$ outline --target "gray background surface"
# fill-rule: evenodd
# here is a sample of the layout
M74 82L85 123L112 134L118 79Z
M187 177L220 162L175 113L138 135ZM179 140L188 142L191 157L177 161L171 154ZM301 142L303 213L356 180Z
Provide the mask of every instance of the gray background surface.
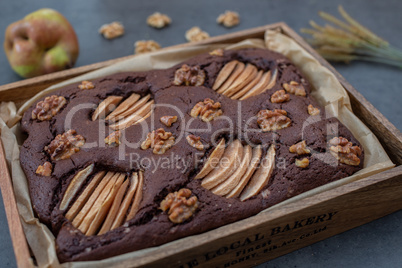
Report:
M347 0L325 1L312 0L302 1L242 1L238 0L208 1L175 0L171 1L128 1L110 0L106 1L86 0L55 1L49 0L16 0L12 1L2 0L0 4L0 33L4 33L7 25L40 8L47 7L56 9L65 15L75 29L80 43L80 55L76 67L133 54L133 42L143 39L154 39L164 47L185 42L184 32L192 26L199 26L213 36L264 25L282 20L298 32L300 28L307 27L310 19L322 22L317 14L319 9L336 15L337 5L342 4L351 15L363 24L402 50L402 1L398 0L367 1L361 0ZM402 210L383 218L283 256L261 265L263 267L402 267ZM402 69L371 63L358 62L349 65L343 64L334 64L336 69L381 112L399 129L402 129L402 107L401 103ZM0 267L15 267L16 265L2 201L0 198ZM96 32L101 25L116 20L122 22L126 28L126 33L123 37L113 40L105 40ZM146 17L156 11L167 13L174 21L167 29L157 30L147 26ZM225 10L233 10L240 13L242 23L229 30L216 24L216 17ZM20 78L13 73L8 64L4 53L0 51L0 85L16 81Z

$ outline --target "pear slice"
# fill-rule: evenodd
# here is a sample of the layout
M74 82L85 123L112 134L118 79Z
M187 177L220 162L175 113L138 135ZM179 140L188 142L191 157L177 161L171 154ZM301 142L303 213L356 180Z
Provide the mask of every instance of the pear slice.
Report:
M217 90L227 79L233 71L235 68L238 62L237 60L234 60L230 62L224 65L224 66L219 73L216 79L212 88L215 90Z
M222 94L229 97L235 94L236 93L255 79L258 72L257 68L253 65L251 64L247 64L244 71L241 74L233 83L229 88L225 90Z
M117 123L114 124L109 126L111 129L116 130L122 130L129 127L130 126L135 124L145 116L149 113L150 113L152 105L154 104L154 100L151 100L138 110L132 114Z
M95 217L94 218L85 234L89 236L95 235L99 229L99 228L107 215L119 189L125 177L125 174L121 173L119 173L117 178L114 185L113 185L108 194L99 207L98 207L94 205L93 209L97 209L97 212Z
M128 178L121 186L118 191L116 195L112 205L102 226L102 227L98 233L98 235L104 234L110 230L113 223L121 205L122 200L127 189L129 182Z
M251 147L248 145L243 148L243 159L241 164L239 168L226 180L211 190L214 194L222 196L226 195L228 193L237 186L245 172L247 171L252 155L252 151Z
M130 178L130 187L120 207L116 217L111 227L111 231L112 230L122 225L124 219L125 219L127 211L132 201L134 195L136 191L138 184L138 174L134 172Z
M235 170L239 168L241 160L243 153L243 146L239 140L235 140L228 146L220 160L219 165L204 178L201 184L205 189L211 189L227 179Z
M114 175L114 173L112 172L108 172L102 179L101 181L96 188L94 192L93 192L84 206L74 219L72 223L74 227L78 227L82 222L82 221L85 217L92 206L109 181Z
M90 225L93 219L96 215L98 208L106 197L110 191L116 180L119 174L112 172L108 172L98 187L101 186L104 188L99 192L97 192L97 188L93 194L98 196L92 200L92 195L87 203L74 220L72 224L85 234ZM105 185L101 185L104 180L107 180L107 183ZM79 226L74 224L80 221ZM81 212L85 213L82 217Z
M237 185L230 193L226 195L227 198L231 198L239 196L242 191L249 181L250 179L257 167L260 162L262 154L262 150L260 146L258 146L253 149L252 157L249 165L247 170Z
M206 161L203 167L200 172L196 175L195 179L200 179L204 177L213 169L218 165L219 161L223 154L225 149L225 139L222 138L216 147Z
M261 69L256 75L256 77L247 85L239 91L232 96L231 95L231 99L236 99L236 100L243 96L245 94L259 82L260 82L261 79L264 72Z
M140 97L140 95L133 93L131 96L124 101L110 114L106 117L106 120L110 120L113 118L114 118L124 112L136 103Z
M245 68L245 64L239 61L231 75L229 77L217 91L217 93L222 93L232 85L232 84L237 78L244 70Z
M73 204L72 206L67 213L65 217L69 220L71 221L79 212L86 203L98 184L100 180L104 177L105 173L106 172L102 171L96 174L89 184L82 193Z
M134 200L131 207L129 214L127 216L126 221L128 221L132 219L136 214L138 212L140 203L142 199L143 183L144 185L143 172L141 171L139 171L138 182L139 180L138 185L135 195Z
M94 121L98 119L98 118L102 119L106 117L112 110L112 109L116 108L117 104L124 98L120 96L109 96L103 101L99 104L97 108L94 112L92 116L92 121Z
M275 85L278 72L277 69L275 69L270 80L270 81L267 86L263 91L264 93L267 90L271 89L274 85Z
M148 95L142 98L138 101L131 107L114 118L114 119L118 120L123 119L126 117L131 115L145 105L151 97L151 95Z
M240 196L240 201L244 201L256 195L261 191L263 187L267 185L270 179L275 166L275 146L271 145L265 157L263 158L259 168L255 173L251 179L249 183Z
M243 96L239 99L241 100L244 100L250 97L260 94L266 87L271 79L271 71L269 71L264 73L259 83L258 83L252 88Z
M94 164L91 164L84 169L78 172L71 181L67 188L66 192L65 192L62 200L59 207L60 210L65 210L76 194L90 174L92 173L94 168Z

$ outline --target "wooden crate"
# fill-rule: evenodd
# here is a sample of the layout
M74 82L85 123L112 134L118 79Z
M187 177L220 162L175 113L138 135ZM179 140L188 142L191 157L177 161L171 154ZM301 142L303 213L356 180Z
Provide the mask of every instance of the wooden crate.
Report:
M261 214L234 224L223 230L213 230L200 237L195 236L191 245L179 243L163 252L147 254L135 265L181 267L207 266L212 267L244 267L261 263L345 231L402 209L402 136L399 130L393 125L358 92L327 62L312 49L302 38L283 22L269 25L220 36L196 43L181 44L173 47L184 47L201 44L234 43L249 38L263 38L266 29L277 29L297 42L316 58L320 63L334 73L349 94L354 112L374 133L386 150L396 167L391 169L305 199L301 202L289 204L273 210L268 214ZM121 58L76 68L0 86L0 101L14 101L18 106L43 89L53 84L112 64L135 56ZM19 267L30 267L32 262L28 247L20 221L11 180L4 157L4 152L0 143L0 184L17 263ZM123 263L118 266L125 267L135 264Z

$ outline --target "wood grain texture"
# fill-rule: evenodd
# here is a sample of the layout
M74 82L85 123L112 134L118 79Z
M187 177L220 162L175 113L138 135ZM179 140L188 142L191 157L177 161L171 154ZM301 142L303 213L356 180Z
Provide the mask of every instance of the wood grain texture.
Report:
M188 43L166 48L164 50L195 45L225 43L234 43L249 38L263 38L266 29L278 29L292 38L308 51L324 66L334 73L349 94L354 112L376 135L398 167L305 199L301 202L290 204L233 224L228 228L213 230L201 236L195 236L190 245L179 242L151 254L147 254L139 261L134 264L130 262L120 263L116 267L148 266L189 267L197 266L218 267L248 267L266 261L384 216L402 208L402 136L399 130L394 126L340 75L334 68L311 48L303 39L284 23L278 23L215 37L196 43ZM15 101L18 105L48 86L135 56L128 56L21 81L0 87L0 101ZM17 262L20 267L32 266L28 248L19 218L11 181L4 158L4 153L0 147L0 185L2 192ZM302 227L286 231L286 226L294 227L303 220ZM327 221L316 219L325 214ZM315 223L307 224L312 217ZM330 221L328 213L334 213Z
M28 246L23 229L21 224L15 197L12 183L11 178L8 171L8 167L4 155L5 155L1 139L0 140L0 186L6 213L11 238L18 267L33 267L32 261Z

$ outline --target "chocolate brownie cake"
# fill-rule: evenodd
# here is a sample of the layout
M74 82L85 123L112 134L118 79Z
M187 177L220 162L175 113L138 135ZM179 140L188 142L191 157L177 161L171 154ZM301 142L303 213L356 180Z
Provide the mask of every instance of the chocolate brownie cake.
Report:
M38 218L51 229L55 236L58 257L61 262L91 260L96 260L163 244L173 240L207 231L251 216L282 201L319 186L351 175L363 167L363 152L359 143L337 119L326 115L325 110L310 96L311 86L295 66L284 56L265 49L244 49L240 50L216 50L196 57L168 69L139 72L121 73L64 87L37 102L25 112L21 126L28 135L21 149L21 164L27 177L33 208Z

